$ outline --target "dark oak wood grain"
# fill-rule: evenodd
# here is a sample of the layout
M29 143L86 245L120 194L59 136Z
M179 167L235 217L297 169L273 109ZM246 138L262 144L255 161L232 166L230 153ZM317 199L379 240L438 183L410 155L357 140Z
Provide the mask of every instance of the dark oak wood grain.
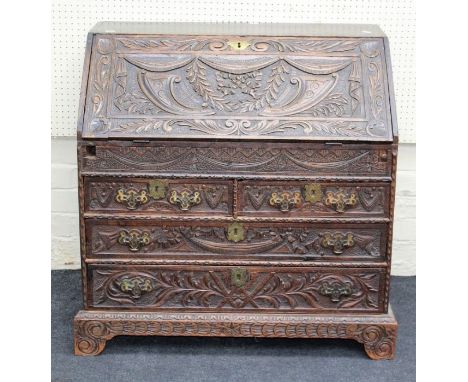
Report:
M84 309L75 316L75 354L99 355L108 340L117 335L246 336L320 338L351 338L363 343L368 354L373 359L393 359L397 326L388 304L390 278L398 139L387 41L376 28L374 35L363 36L352 28L342 35L306 35L213 35L140 33L130 33L129 24L113 33L89 33L85 59L78 127L78 148L80 231Z

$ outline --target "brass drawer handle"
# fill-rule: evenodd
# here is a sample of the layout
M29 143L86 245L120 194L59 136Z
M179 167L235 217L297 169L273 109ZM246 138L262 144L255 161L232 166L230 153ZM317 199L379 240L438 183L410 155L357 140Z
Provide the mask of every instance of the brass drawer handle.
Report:
M153 285L151 279L137 276L138 277L125 277L120 280L116 282L122 292L130 294L132 298L136 299L140 298L142 294L150 292L153 290Z
M322 240L320 242L321 246L325 248L332 248L333 253L338 254L342 254L345 248L348 248L354 246L354 239L352 234L348 233L345 235L338 233L333 234L331 233L324 233Z
M302 200L301 194L298 192L291 193L287 192L280 192L282 193L273 192L269 201L269 203L271 206L279 208L283 212L287 212L294 208L300 207Z
M131 252L135 252L139 251L143 247L147 245L151 242L150 236L148 232L141 233L135 230L129 231L124 230L120 232L118 240L119 244L128 246Z
M179 193L175 190L173 190L170 195L169 201L171 204L178 205L181 210L185 211L189 210L192 206L197 205L201 203L201 199L200 192L196 191L195 192L183 191Z
M325 282L322 283L319 289L319 293L324 296L328 296L332 302L337 303L341 300L342 297L349 296L353 293L353 291L350 283L344 283L336 281L331 283Z
M344 212L346 208L356 205L357 201L357 196L355 192L351 192L349 196L342 190L340 190L336 193L330 191L326 192L325 205L329 206L333 206L337 212Z
M149 200L146 189L139 191L135 189L131 188L127 189L121 188L117 191L115 199L117 203L124 204L128 209L133 210L137 208L141 205L146 204Z
M234 222L228 226L227 234L227 238L229 241L238 242L244 240L244 235L245 231L242 223Z
M233 268L231 272L231 284L236 287L241 288L245 286L248 281L249 277L247 270L244 268Z

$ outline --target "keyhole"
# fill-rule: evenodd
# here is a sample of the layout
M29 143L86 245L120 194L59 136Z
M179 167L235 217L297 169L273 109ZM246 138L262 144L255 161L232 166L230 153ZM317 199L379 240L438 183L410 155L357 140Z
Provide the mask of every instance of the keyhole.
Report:
M238 49L239 48L241 48L241 44L239 41L237 44Z
M237 235L238 235L238 228L235 228L234 230L234 234Z

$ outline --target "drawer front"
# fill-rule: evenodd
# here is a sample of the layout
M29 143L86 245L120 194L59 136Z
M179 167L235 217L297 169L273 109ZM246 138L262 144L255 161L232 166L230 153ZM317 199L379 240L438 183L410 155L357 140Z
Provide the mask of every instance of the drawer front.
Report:
M300 181L279 182L275 181L241 181L239 185L239 215L252 215L278 217L387 217L389 205L389 184L363 184L358 185L351 183L315 183Z
M92 266L89 271L90 287L89 303L94 308L134 308L152 310L192 310L235 311L243 310L320 312L324 311L383 312L383 292L386 268L368 269L349 269L308 267L302 268L227 267L134 266L128 268L121 266Z
M232 214L232 205L233 197L232 182L226 181L211 181L184 179L142 179L135 178L131 179L95 178L85 178L85 211L100 212L154 213L166 215L173 214L193 215L211 213L226 215Z
M109 144L101 143L80 146L82 171L91 173L106 172L118 172L172 174L198 176L203 173L213 176L251 177L260 176L273 176L277 178L285 178L294 176L349 177L389 177L391 173L391 154L389 146L358 144L349 144L338 147L331 147L324 144L310 143L234 142L185 142L166 141L129 147L127 142Z
M385 260L387 226L383 224L364 225L360 224L345 224L338 227L329 224L269 223L227 223L198 222L190 223L172 222L162 223L126 221L124 225L117 221L87 220L86 227L90 240L88 258L131 258L135 259L148 258L173 258L225 260L233 259L278 261L285 260L310 261L364 261L381 262Z

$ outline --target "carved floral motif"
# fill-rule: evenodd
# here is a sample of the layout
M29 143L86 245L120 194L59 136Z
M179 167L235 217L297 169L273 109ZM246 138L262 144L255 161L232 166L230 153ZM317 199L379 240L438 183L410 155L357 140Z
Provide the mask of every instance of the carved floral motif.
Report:
M278 272L251 271L238 277L242 282L232 281L233 270L192 271L172 269L145 271L96 270L94 276L96 285L94 289L94 305L98 307L126 304L151 307L222 309L247 309L251 308L274 309L322 309L363 310L376 311L379 305L378 294L381 277L378 272L336 274L323 271L310 272L276 271ZM128 290L122 290L122 280L138 280L138 287L141 291L140 283L146 285L145 294L141 293L128 295Z
M333 40L251 39L244 46L246 53L242 55L196 55L189 52L202 50L223 51L237 49L231 41L220 39L206 40L195 38L142 39L118 38L98 40L100 56L93 61L94 91L91 99L93 111L87 111L89 132L95 136L125 136L131 133L151 136L204 135L226 136L233 135L290 135L326 137L355 137L388 138L383 64L380 44L374 40L356 39ZM322 55L277 55L272 52L324 53ZM115 109L106 111L107 97L111 97ZM367 94L362 91L363 76L368 79ZM114 45L125 49L112 60L115 49ZM187 52L160 55L157 50ZM141 115L141 120L128 120L128 115ZM211 115L226 117L222 119L200 118ZM348 55L330 56L333 52L347 52ZM124 54L130 49L142 54ZM303 116L299 122L288 117ZM264 117L259 120L248 115ZM239 113L248 114L239 119ZM143 54L148 49L152 54ZM258 52L249 55L248 51Z

